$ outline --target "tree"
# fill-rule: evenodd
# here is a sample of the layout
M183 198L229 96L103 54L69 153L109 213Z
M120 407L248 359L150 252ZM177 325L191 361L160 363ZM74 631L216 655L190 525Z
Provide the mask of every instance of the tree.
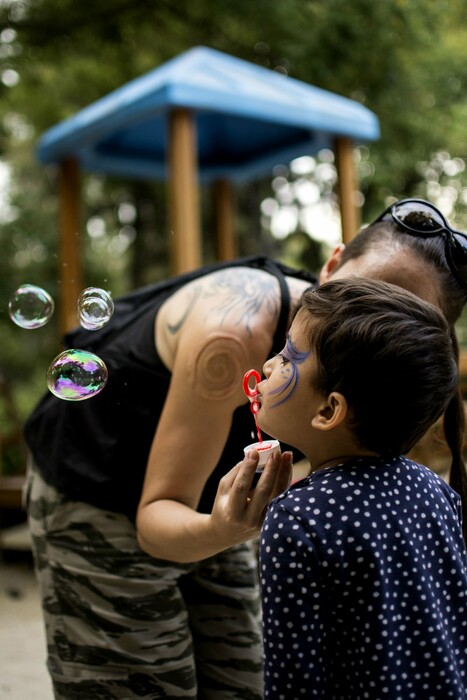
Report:
M1 361L5 373L12 378L24 413L38 395L29 386L43 386L43 371L58 343L54 326L28 333L27 351L7 316L5 301L16 285L27 280L47 287L53 294L57 292L56 271L57 211L53 170L38 167L33 152L39 134L114 89L193 46L201 43L364 103L381 118L382 140L356 151L360 174L363 221L369 221L392 196L429 195L447 206L449 192L449 214L458 226L466 225L467 89L467 49L464 2L457 0L446 2L391 0L291 0L281 3L258 0L178 0L80 0L2 0L0 7L0 52L4 61L0 73L0 100L3 116L0 126L0 155L12 172L10 209L4 206L1 235L0 292L3 300L0 321L3 343ZM165 215L163 186L134 182L130 183L92 176L84 180L83 217L87 282L109 287L116 293L166 274ZM268 179L237 191L242 252L253 252L253 244L297 264L319 264L319 251L299 222L285 239L273 239L266 224L261 230L259 202L276 196ZM209 206L205 206L204 233L209 244L210 221ZM28 351L33 348L35 363L28 362Z

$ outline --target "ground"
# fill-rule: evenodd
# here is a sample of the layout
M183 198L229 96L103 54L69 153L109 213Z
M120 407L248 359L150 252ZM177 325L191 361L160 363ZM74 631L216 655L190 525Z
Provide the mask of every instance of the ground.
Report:
M0 668L2 669L0 679L0 699L5 700L53 700L51 685L45 665L45 640L37 586L34 575L29 544L29 537L26 527L21 525L3 530L0 555Z

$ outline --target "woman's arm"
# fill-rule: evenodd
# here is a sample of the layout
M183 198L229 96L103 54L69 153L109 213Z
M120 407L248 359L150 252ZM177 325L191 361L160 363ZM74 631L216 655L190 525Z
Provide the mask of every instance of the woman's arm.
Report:
M267 503L287 486L290 476L290 456L272 460L249 499L250 487L257 462L253 457L246 459L221 480L212 514L199 514L196 510L204 486L219 460L229 434L234 410L245 402L242 386L244 372L255 364L259 367L264 351L264 342L259 349L247 334L236 328L235 334L226 330L203 331L198 327L191 332L187 330L179 342L172 370L171 384L151 449L143 491L137 516L137 528L141 547L153 556L179 562L198 561L235 544L253 538L258 534ZM238 451L242 455L243 444L239 444Z
M259 534L267 506L273 498L290 484L292 465L291 453L272 454L254 490L250 489L258 460L258 453L253 451L221 479L213 508L211 514L200 514L188 506L175 500L158 500L140 508L138 516L138 532L140 546L148 553L156 557L184 563L201 560L224 550L233 545L250 540Z

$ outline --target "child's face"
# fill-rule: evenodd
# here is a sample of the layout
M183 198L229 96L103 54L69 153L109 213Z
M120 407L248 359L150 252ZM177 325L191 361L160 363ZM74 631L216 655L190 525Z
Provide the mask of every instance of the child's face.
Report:
M266 379L258 384L259 395L257 399L261 407L257 415L259 426L268 434L304 451L304 446L309 439L312 419L323 398L313 387L316 373L316 357L314 351L310 349L305 324L306 312L299 311L290 329L285 346L281 353L265 363L262 369Z

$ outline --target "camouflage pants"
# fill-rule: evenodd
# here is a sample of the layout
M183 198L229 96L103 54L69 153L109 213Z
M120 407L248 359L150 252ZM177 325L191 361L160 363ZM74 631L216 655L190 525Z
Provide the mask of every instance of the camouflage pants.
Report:
M123 515L101 510L82 502L71 501L44 482L36 470L31 469L25 493L37 573L42 599L48 649L48 666L58 700L103 700L118 698L197 698L201 700L259 700L262 696L262 657L255 555L250 546L241 545L197 564L180 565L148 557L137 545L134 525Z

